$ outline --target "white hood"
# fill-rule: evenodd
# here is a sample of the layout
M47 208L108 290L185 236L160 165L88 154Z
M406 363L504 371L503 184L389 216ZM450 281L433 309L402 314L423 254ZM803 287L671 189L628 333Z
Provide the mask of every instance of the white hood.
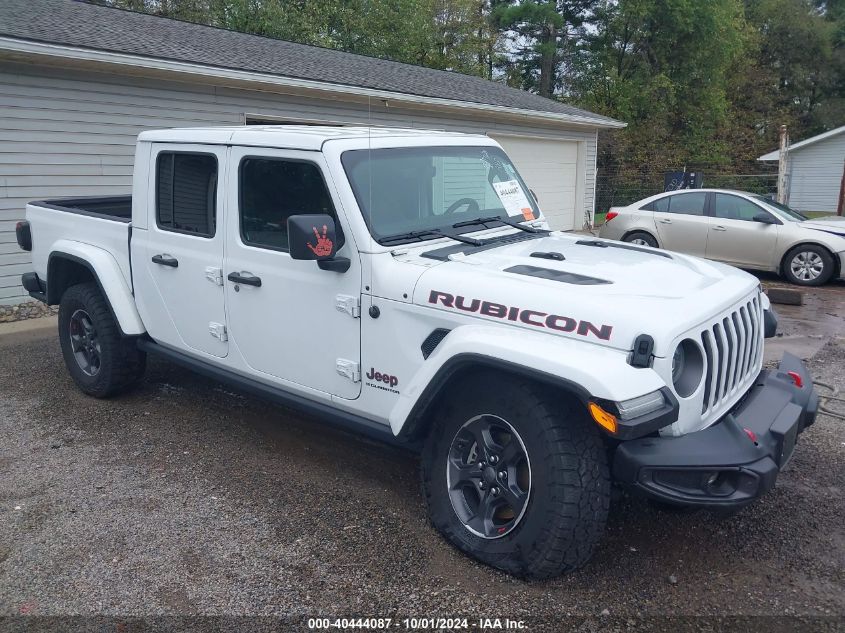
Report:
M705 322L750 294L760 284L755 277L732 267L671 252L606 241L606 247L583 244L600 240L570 234L554 233L546 237L531 239L475 252L467 246L467 254L451 254L443 263L427 269L417 281L413 297L415 304L491 320L499 323L538 330L622 349L630 349L637 335L648 334L654 338L656 355L665 355L669 344L679 335ZM429 258L443 248L442 244L415 251L415 255ZM560 253L562 260L531 256L543 252ZM531 312L525 318L521 311Z

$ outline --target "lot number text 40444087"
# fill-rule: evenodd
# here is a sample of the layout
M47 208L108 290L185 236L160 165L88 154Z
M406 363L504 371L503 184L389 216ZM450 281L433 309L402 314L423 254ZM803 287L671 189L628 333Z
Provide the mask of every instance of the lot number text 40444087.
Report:
M482 618L475 620L464 618L417 617L406 618L308 618L308 629L317 630L328 630L332 629L347 630L361 629L384 630L396 629L405 630L473 630L480 631L503 630L526 630L526 624L520 620L512 620L508 618Z

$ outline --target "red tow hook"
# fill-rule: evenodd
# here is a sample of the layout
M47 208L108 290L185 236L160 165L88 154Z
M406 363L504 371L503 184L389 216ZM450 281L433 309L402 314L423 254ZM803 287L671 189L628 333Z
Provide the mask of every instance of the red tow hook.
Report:
M787 374L792 380L795 386L799 388L803 388L803 381L801 377L797 372L793 371L788 371Z
M755 446L758 445L757 438L756 434L751 430L747 428L743 428L743 430L749 438L755 445Z

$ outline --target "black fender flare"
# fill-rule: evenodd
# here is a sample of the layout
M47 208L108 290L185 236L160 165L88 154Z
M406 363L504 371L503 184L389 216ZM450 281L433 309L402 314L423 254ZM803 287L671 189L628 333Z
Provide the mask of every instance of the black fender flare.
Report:
M91 263L79 256L61 251L52 251L48 257L47 278L43 281L46 286L46 303L49 305L58 305L66 287L57 287L57 284L50 284L49 280L57 277L55 266L62 260L69 261L81 266L87 270L96 284L106 303L111 315L123 336L136 336L125 333L115 312L108 294L105 289L95 269Z
M569 392L586 407L592 395L579 384L562 377L518 364L477 353L462 353L454 356L445 362L425 388L413 406L397 437L410 441L418 441L426 425L426 415L436 403L438 398L448 387L451 380L456 374L469 368L478 368L493 369L527 378Z

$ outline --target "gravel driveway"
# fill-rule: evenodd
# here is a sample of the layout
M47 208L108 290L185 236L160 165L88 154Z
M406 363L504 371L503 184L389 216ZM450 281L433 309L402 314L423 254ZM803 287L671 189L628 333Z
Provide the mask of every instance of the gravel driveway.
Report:
M635 628L642 625L674 631L685 625L710 631L733 623L737 630L843 630L845 607L845 423L824 416L802 437L790 466L766 499L732 518L667 513L620 494L613 504L607 534L591 564L578 572L546 583L524 583L472 562L446 544L428 524L419 489L416 458L412 454L359 439L283 409L252 400L166 363L151 361L146 379L137 389L116 399L101 402L81 395L66 374L54 334L31 340L0 340L0 613L4 615L171 615L284 616L299 629L311 616L462 616L477 628L476 617L521 619L529 630ZM811 363L813 373L845 391L845 340L830 342ZM692 616L779 616L744 620L650 619L669 614ZM256 629L256 623L281 621L240 618L223 627ZM25 619L5 618L0 628L21 626Z

